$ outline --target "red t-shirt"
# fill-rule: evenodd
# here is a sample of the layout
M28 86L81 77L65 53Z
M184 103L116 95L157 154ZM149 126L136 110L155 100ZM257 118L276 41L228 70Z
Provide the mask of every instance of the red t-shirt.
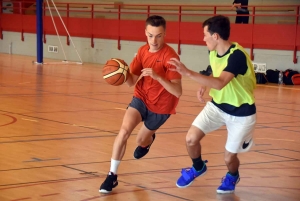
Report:
M154 53L149 52L149 46L150 45L146 44L139 49L136 56L133 60L130 66L130 73L140 76L142 68L151 68L160 76L168 80L181 79L181 75L175 71L170 71L169 68L175 68L166 62L171 58L175 58L179 59L179 57L175 51L170 46L166 44L158 51ZM134 96L141 99L145 104L149 110L155 113L162 114L175 114L175 109L180 99L168 92L160 83L149 76L146 76L141 78L138 82L135 87Z

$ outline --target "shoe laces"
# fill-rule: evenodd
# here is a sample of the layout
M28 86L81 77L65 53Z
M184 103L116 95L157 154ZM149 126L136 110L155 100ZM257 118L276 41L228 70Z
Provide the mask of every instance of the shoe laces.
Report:
M116 174L115 174L111 172L107 175L106 181L105 179L104 183L114 183L114 182L116 179Z
M192 172L193 167L186 167L188 168L183 168L181 172L184 173L182 172L186 172L189 176L193 176L194 178L195 175L193 170ZM208 161L206 160L202 161L206 164Z
M184 171L188 173L189 174L192 172L192 170L191 172L192 167L188 167L186 168L182 168L182 172L184 172Z
M225 176L224 176L221 181L222 184L229 185L234 184L235 185L239 180L240 179L235 180L232 178Z

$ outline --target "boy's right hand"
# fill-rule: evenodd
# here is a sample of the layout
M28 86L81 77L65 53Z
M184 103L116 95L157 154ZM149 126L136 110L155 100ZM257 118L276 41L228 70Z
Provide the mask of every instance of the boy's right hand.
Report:
M198 100L202 103L205 103L205 98L204 100L203 96L206 90L206 86L201 86L197 92L197 96Z

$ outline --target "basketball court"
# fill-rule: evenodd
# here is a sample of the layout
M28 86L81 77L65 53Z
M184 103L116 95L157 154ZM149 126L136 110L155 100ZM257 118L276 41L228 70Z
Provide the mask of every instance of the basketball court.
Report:
M203 107L196 97L197 83L186 78L183 79L183 94L177 108L177 114L173 116L158 130L156 139L149 152L144 158L137 160L132 156L136 146L135 139L138 127L132 134L128 141L126 153L119 169L119 184L111 194L103 195L98 192L100 185L104 180L109 169L113 141L119 129L125 110L132 97L133 89L126 86L110 86L102 79L101 68L98 64L84 64L38 65L33 63L34 57L0 54L0 95L1 99L0 110L0 201L60 200L64 201L113 200L150 200L179 200L264 201L298 201L300 197L300 113L300 86L258 85L255 93L258 119L254 137L256 145L250 152L239 155L241 163L240 170L241 179L234 194L222 195L216 194L216 190L227 171L223 157L227 129L223 128L206 136L202 143L203 160L207 160L208 171L205 176L197 178L192 185L184 189L177 188L175 183L180 175L181 169L192 165L185 146L185 135L195 117ZM211 100L206 93L206 101Z

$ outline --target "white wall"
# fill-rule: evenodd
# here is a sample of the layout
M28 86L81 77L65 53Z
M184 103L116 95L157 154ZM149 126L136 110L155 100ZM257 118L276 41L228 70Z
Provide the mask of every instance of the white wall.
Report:
M74 37L73 41L83 61L93 63L105 64L107 60L114 57L124 59L129 64L140 46L146 43L142 42L126 41L121 41L121 50L117 50L117 40L94 39L95 46L91 49L91 42L90 38L82 38ZM299 62L296 64L293 63L293 51L268 50L256 49L254 51L254 62L261 63L267 63L267 69L275 69L284 70L288 68L300 71L300 64L299 51L298 54L298 58ZM36 34L24 34L25 42L21 41L21 33L13 32L3 32L3 40L0 40L0 53L10 53L10 44L12 44L11 53L21 55L36 56ZM208 64L209 66L208 53L206 46L192 45L181 45L181 53L180 58L186 65L188 67L196 71L205 70ZM65 59L57 36L53 36L47 35L46 38L47 42L44 46L44 61L48 58L61 60ZM80 61L72 45L68 46L66 44L66 37L61 37L61 40L66 53L67 60L72 61ZM54 45L59 47L59 53L47 53L48 45ZM177 52L177 44L170 44L174 48ZM249 49L245 50L249 53Z

